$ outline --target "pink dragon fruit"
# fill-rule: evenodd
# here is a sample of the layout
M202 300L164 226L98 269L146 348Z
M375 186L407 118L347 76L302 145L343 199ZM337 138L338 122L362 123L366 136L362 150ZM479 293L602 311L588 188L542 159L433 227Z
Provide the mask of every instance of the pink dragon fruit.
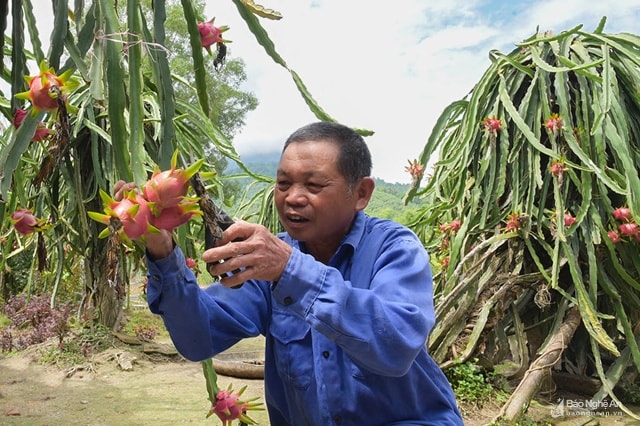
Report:
M640 231L639 225L633 222L630 222L626 223L620 224L618 228L621 234L622 234L629 237L635 236L634 237L638 235Z
M565 213L564 216L564 223L565 227L569 227L574 224L576 223L576 218L569 213Z
M42 231L46 229L47 225L45 220L36 217L31 210L24 208L17 209L11 216L10 220L17 232L23 235L28 235L34 232Z
M71 68L58 76L52 68L48 68L43 60L40 65L40 73L35 76L28 76L24 78L29 86L29 90L16 94L16 98L21 99L29 100L33 107L34 113L40 111L52 111L57 110L58 106L57 95L50 90L53 86L59 87L60 93L64 96L77 87L79 83L71 78L73 71Z
M150 224L151 215L151 210L145 198L134 191L127 192L121 201L116 201L101 189L100 194L103 201L105 214L94 212L88 213L91 218L99 222L110 225L114 219L118 219L122 226L118 231L124 234L128 239L133 240L140 238L149 232L158 232L157 228ZM102 238L108 236L110 231L109 226L98 236Z
M256 409L260 404L252 404L248 401L244 402L239 399L246 388L246 386L236 393L233 393L231 388L224 390L219 390L215 396L216 401L212 405L207 417L216 414L222 422L223 426L231 426L233 420L239 419L243 423L250 425L257 424L254 420L247 416L246 412L249 410Z
M150 180L145 183L142 190L145 197L151 204L155 215L159 215L162 209L176 206L185 199L189 188L190 179L200 168L204 162L204 159L198 160L186 169L176 168L177 158L177 150L173 156L171 162L171 169L165 171L155 170Z
M614 209L612 213L612 214L616 220L621 221L628 221L632 219L632 214L629 208L627 207L619 207L615 209Z
M615 230L611 230L609 231L608 232L608 236L611 242L614 244L620 243L622 241L620 236Z
M219 42L224 43L230 42L230 40L223 39L221 34L230 28L227 26L215 27L214 25L215 17L210 20L210 21L198 23L198 28L201 39L201 43L204 48L211 54L211 46Z
M158 229L162 229L170 231L182 225L196 215L202 215L202 211L199 210L198 204L194 201L183 201L180 203L170 207L166 207L161 210L158 215L152 215L149 222Z
M44 122L40 122L37 126L34 134L31 140L34 141L41 141L47 139L50 135L55 133L55 131L51 129L47 128ZM28 113L25 109L17 109L14 114L14 119L13 117L12 123L17 130L20 127L25 118Z

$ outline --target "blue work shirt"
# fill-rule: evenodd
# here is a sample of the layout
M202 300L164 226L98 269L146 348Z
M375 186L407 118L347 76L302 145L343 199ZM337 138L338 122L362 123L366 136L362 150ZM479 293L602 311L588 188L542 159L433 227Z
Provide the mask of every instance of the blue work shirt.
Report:
M279 282L247 281L240 289L229 289L217 283L201 290L178 247L166 258L155 261L148 260L148 301L151 311L161 316L178 351L187 359L197 361L209 358L227 349L242 339L262 334L266 338L265 361L265 398L271 425L350 425L463 425L452 389L443 372L427 352L426 341L435 321L432 291L432 279L428 255L418 238L409 229L391 221L369 217L361 212L327 266L305 253L304 245L283 233L278 236L294 248Z

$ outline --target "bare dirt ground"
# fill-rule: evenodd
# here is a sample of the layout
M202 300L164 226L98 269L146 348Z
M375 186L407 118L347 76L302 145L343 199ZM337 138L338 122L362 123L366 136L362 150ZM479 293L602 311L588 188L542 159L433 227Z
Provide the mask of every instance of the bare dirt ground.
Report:
M221 424L217 417L205 418L210 406L207 396L204 378L200 364L187 361L177 355L171 356L144 353L140 346L119 345L94 356L87 364L64 369L39 363L36 348L0 360L0 425L86 425L95 426L132 425ZM249 386L243 396L250 398L255 396L263 398L264 389L262 380L251 380L219 376L218 385L225 388L231 382L235 390L245 385ZM261 424L268 424L266 412L251 412L250 416ZM123 360L132 360L132 369L125 371L121 366Z
M42 347L35 347L17 354L7 356L0 354L0 425L58 426L77 425L97 426L142 425L167 425L186 424L203 425L210 424L219 425L220 421L215 417L205 418L209 405L200 364L186 361L178 355L161 355L157 353L145 353L141 345L127 345L117 340L113 347L95 355L86 364L62 368L40 363L38 357ZM632 425L640 422L620 414L610 417L596 417L582 414L552 419L550 415L554 405L535 402L527 413L532 420L522 425L540 424L545 425L555 424L568 426L587 425ZM489 425L501 406L488 400L482 409L464 410L465 424L469 426ZM244 395L248 398L256 396L263 402L263 381L219 376L219 386L226 387L230 382L236 390L245 385L249 386ZM261 345L261 341L248 342L242 347L234 348L231 355L246 353ZM269 425L266 413L253 411L249 414L261 425ZM131 360L132 369L126 371L120 366Z

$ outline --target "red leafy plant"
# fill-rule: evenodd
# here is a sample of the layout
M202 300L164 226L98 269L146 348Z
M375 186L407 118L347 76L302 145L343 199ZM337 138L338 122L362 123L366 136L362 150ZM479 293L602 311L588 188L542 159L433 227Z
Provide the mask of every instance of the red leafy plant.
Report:
M68 320L71 312L71 306L67 304L52 307L50 301L50 295L45 294L28 298L24 295L12 296L6 302L3 311L10 323L0 334L0 350L5 353L14 350L22 350L32 345L41 343L52 337L58 337L59 347L63 346L63 341L69 330Z

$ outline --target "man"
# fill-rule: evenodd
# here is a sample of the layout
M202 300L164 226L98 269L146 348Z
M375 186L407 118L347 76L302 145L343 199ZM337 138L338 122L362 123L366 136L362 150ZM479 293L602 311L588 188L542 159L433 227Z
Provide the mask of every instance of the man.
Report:
M363 139L351 129L335 123L315 122L295 131L286 141L278 167L274 196L279 218L286 232L274 237L264 226L239 221L228 228L218 246L203 252L203 261L216 264L209 269L214 276L237 271L204 290L199 287L179 248L175 247L168 232L147 236L149 282L146 290L151 311L161 315L180 354L193 361L208 359L244 338L265 335L265 397L271 425L463 425L451 387L440 369L428 354L425 343L434 323L431 273L427 252L412 231L391 221L368 217L363 212L374 190L370 153Z

